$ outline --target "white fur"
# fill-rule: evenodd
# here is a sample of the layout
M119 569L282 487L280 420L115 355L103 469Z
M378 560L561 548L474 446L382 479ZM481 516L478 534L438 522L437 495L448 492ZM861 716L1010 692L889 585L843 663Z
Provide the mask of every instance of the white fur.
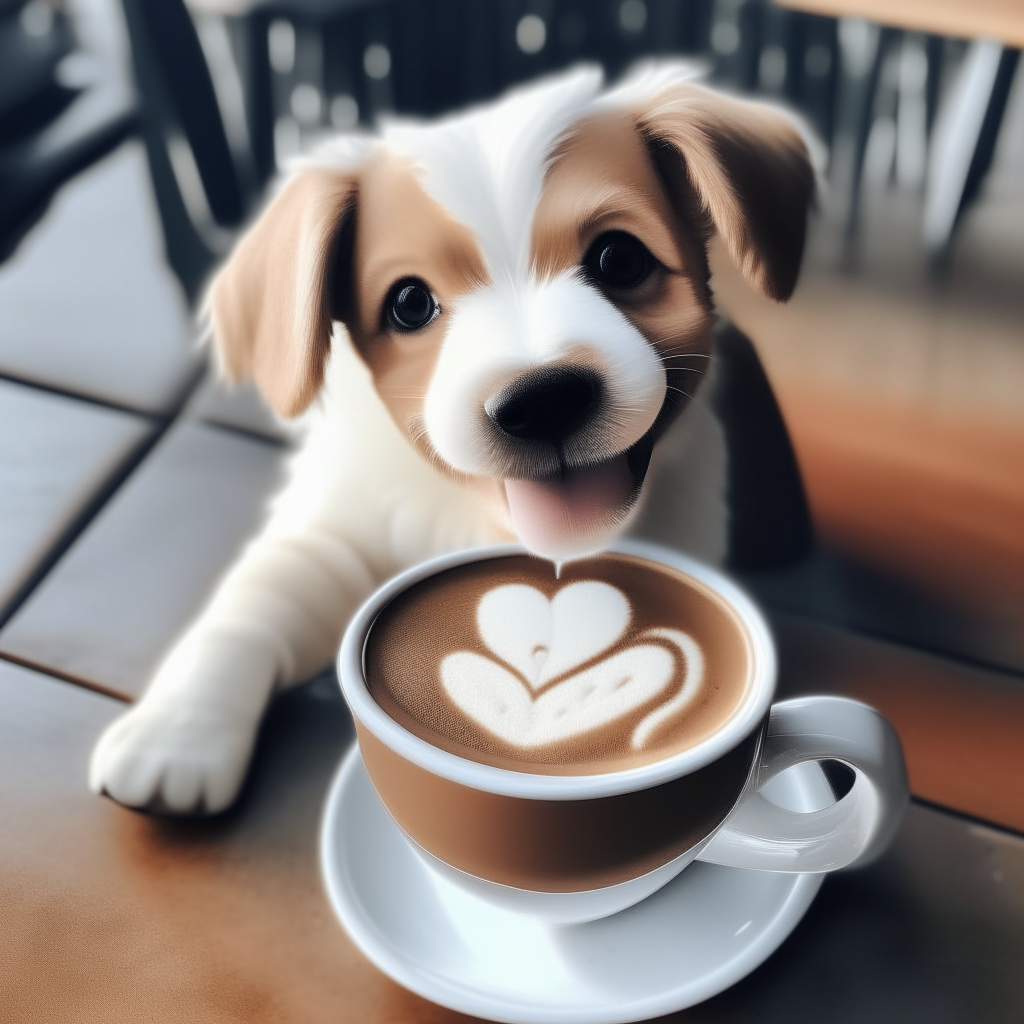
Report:
M688 552L711 564L722 564L728 550L727 448L724 430L719 420L706 404L705 397L713 388L714 380L706 380L692 402L656 445L642 495L642 503L631 525L631 534Z
M564 132L591 109L603 82L600 69L584 68L519 89L498 102L426 126L405 120L385 123L382 137L389 146L412 157L422 169L425 190L476 235L493 280L507 275L520 281L527 278L533 213L539 199L550 154Z
M698 81L706 76L708 68L702 63L695 61L668 61L647 60L636 63L622 80L596 98L594 105L595 109L605 110L635 107L679 84Z
M486 507L460 485L437 473L409 447L375 392L365 366L358 360L339 324L322 398L305 416L306 440L290 461L288 483L273 503L266 526L228 573L197 620L160 665L142 701L104 732L90 760L90 786L129 806L157 805L174 812L222 810L233 801L244 775L262 712L272 691L305 679L331 660L348 617L377 584L407 566L446 551L506 540L508 535Z
M90 785L126 805L213 813L229 806L241 785L263 709L272 692L305 679L330 661L350 614L375 586L403 568L442 552L509 539L507 519L475 490L436 471L409 446L386 410L340 324L336 326L326 378L320 397L303 418L304 442L291 461L288 483L272 504L267 524L226 576L189 631L164 659L142 701L104 732L91 758ZM540 284L528 271L529 229L550 152L568 126L596 106L600 75L584 70L528 88L497 104L428 126L397 122L384 128L384 143L412 155L422 168L425 185L480 241L494 284L458 305L426 400L426 425L437 450L456 468L477 472L487 457L474 426L489 387L517 369L579 350L608 380L612 413L596 441L598 455L620 451L643 435L655 418L664 388L664 371L647 344L617 309L570 275ZM725 551L723 437L694 407L659 446L648 485L652 497L636 531L718 560ZM364 138L327 145L315 158L328 166L353 167L378 143ZM706 438L696 460L666 453L696 417ZM666 515L652 512L667 497Z
M619 453L640 439L653 423L663 402L666 378L663 365L641 333L610 302L570 273L548 281L506 279L466 296L455 309L425 401L424 418L430 439L441 456L459 471L502 477L509 474L488 448L480 414L488 397L519 373L531 367L565 360L596 369L607 383L608 411L597 431L588 432L588 451L579 455L580 463L598 461ZM546 470L557 473L557 463Z

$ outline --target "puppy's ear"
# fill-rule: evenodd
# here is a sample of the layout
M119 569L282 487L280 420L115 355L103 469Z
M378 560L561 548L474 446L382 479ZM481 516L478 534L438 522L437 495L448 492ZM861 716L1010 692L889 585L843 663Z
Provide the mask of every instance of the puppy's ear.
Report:
M727 97L690 83L680 82L658 94L639 114L638 128L655 146L671 146L682 158L689 183L746 279L761 293L777 301L786 301L794 291L803 252L808 208L813 197L815 180L804 141L789 119L770 107Z
M313 168L302 172L288 182L238 244L212 283L208 301L218 355L225 376L235 383L252 377L274 411L285 417L297 415L310 404L322 384L338 297L332 294L344 259L339 250L354 221L356 192L355 174Z

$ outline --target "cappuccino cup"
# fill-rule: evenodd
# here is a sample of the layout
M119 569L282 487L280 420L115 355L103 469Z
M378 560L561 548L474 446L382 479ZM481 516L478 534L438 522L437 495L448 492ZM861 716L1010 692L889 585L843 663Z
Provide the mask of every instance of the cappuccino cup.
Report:
M864 864L882 852L899 827L909 796L901 748L894 730L876 711L856 701L822 695L773 703L777 659L768 627L754 603L723 574L680 553L638 541L623 541L604 554L557 568L514 544L475 549L434 558L390 580L362 605L346 631L338 657L338 677L354 719L361 756L377 794L412 848L434 874L490 904L561 925L607 917L648 897L696 860L745 869L818 873ZM763 792L770 781L791 767L829 758L853 769L854 785L840 800L815 812L794 812L774 804Z

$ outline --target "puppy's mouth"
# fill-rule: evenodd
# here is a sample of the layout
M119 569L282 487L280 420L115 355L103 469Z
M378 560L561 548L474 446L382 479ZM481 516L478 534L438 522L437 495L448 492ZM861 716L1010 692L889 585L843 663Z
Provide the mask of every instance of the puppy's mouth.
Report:
M604 548L621 532L637 502L650 463L655 437L653 426L638 442L617 455L589 466L566 468L557 474L535 478L510 478L503 481L513 527L520 540L536 553L559 561L586 556Z
M411 424L411 436L416 447L441 473L467 481L480 475L502 483L512 529L520 541L535 553L559 562L585 557L607 548L626 528L637 509L655 445L690 399L683 370L667 366L662 402L652 423L636 441L614 454L606 455L609 420L606 411L584 408L588 422L570 423L577 430L549 429L562 413L530 416L527 404L481 410L481 459L493 468L457 472L439 452L422 421ZM521 429L520 419L530 430Z

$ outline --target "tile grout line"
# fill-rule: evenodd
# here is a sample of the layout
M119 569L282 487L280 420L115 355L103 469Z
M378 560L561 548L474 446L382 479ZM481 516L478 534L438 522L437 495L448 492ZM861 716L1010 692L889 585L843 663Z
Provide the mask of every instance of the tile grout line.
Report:
M199 416L195 422L209 428L236 436L273 448L287 451L294 446L287 438L280 438L248 428Z
M943 650L882 633L878 631L849 623L834 617L812 615L805 610L797 607L766 600L758 596L756 601L765 612L782 614L806 622L823 625L850 634L886 644L899 649L943 661L947 661L964 668L1003 677L1015 684L1024 684L1024 672L1012 667L971 657L962 653ZM748 587L756 595L756 589Z
M37 673L127 704L134 704L133 700L120 692L88 680L21 657L0 652L0 660ZM933 812L947 815L970 824L1006 834L1024 840L1024 831L1006 823L984 818L945 804L915 795L911 795L911 803Z
M118 691L100 684L18 656L0 652L0 662L6 662L37 673L127 704L135 703L133 699ZM1024 830L1003 822L987 819L952 806L912 794L911 803L936 813L941 813L965 822L1009 835L1024 840Z
M68 389L16 376L8 373L0 372L0 381L53 396L67 399L87 405L150 419L162 419L169 414L155 413L139 408ZM172 405L177 410L177 397Z
M1024 830L1012 825L979 816L939 802L918 796L912 794L911 799L912 803L935 812L946 814L971 824L1012 835L1016 838L1024 839Z
M0 610L0 631L13 618L62 557L81 535L114 495L140 465L180 417L181 413L205 376L208 367L201 362L185 383L165 417L150 417L155 429L133 447L85 503L11 598Z
M6 662L64 682L128 704L135 703L132 699L120 692L113 689L91 681L33 661L25 658L0 651L0 662Z

